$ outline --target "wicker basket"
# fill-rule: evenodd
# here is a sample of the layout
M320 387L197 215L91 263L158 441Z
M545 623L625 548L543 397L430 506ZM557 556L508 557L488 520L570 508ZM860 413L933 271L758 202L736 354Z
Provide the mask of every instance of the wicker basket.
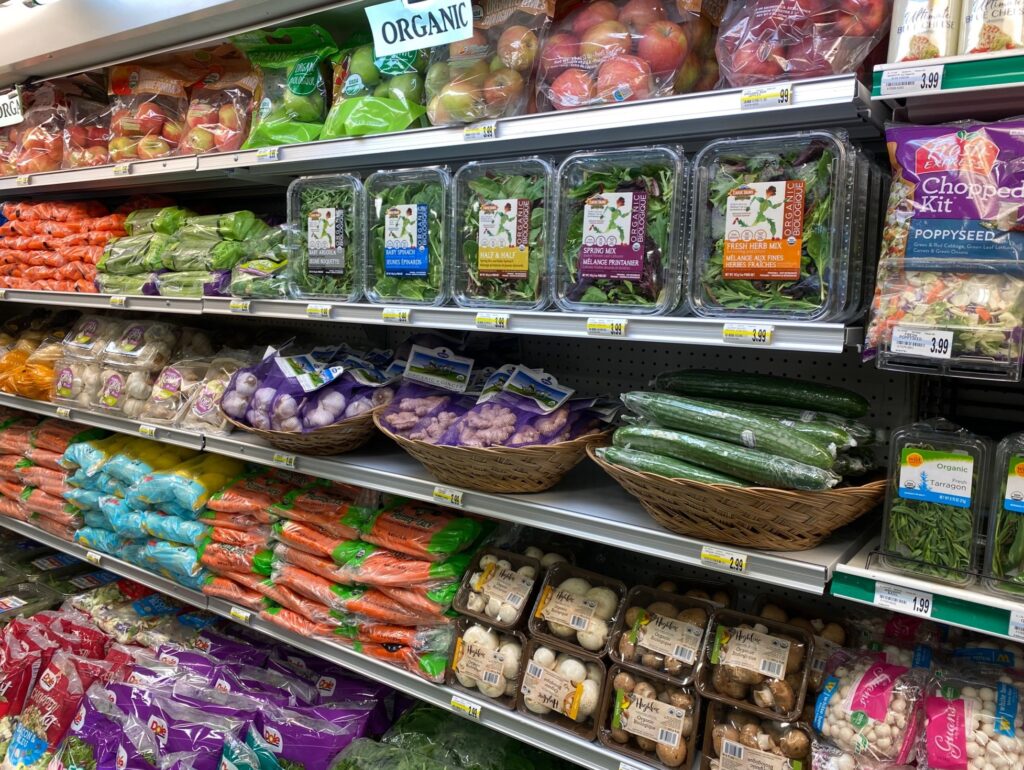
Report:
M328 456L350 452L365 445L375 435L372 411L342 421L336 424L304 433L296 433L262 430L241 423L224 414L225 418L237 429L259 436L275 447L291 452L312 456Z
M374 419L378 429L420 462L442 483L476 491L499 493L525 493L545 491L555 485L584 458L589 447L607 444L609 433L593 434L557 444L514 448L473 448L434 445L397 436L386 429L375 414Z
M880 504L884 496L886 480L878 480L856 487L846 487L818 492L811 492L765 488L745 488L706 484L679 479L670 479L621 467L604 461L588 448L590 457L642 504L657 521L669 530L686 536L745 547L778 551L797 551L815 547L836 530L848 524Z

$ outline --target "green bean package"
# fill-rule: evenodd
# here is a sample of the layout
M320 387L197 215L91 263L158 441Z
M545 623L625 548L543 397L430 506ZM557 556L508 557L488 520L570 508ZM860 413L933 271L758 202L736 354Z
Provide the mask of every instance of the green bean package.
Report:
M986 491L986 473L991 451L990 442L942 418L900 428L893 432L890 448L890 481L887 495L881 545L886 567L964 586L972 583L978 566L975 544L981 536L983 518L988 502Z
M1024 433L1015 433L1004 438L998 445L990 483L991 497L988 545L985 562L985 572L989 579L989 587L997 591L1017 596L1024 595Z
M677 239L686 220L680 216L685 163L677 150L666 145L608 151L575 153L565 160L558 171L558 242L561 250L553 270L555 277L555 301L564 311L642 314L660 314L672 312L679 302L684 261L678 248L687 238Z
M455 176L454 225L456 229L454 238L455 260L453 280L453 293L456 302L463 307L515 308L541 310L548 304L547 266L549 262L551 197L554 170L548 162L539 158L524 158L515 160L470 163L462 167Z
M288 189L288 219L293 232L294 242L289 263L289 293L296 298L324 298L352 302L358 301L361 294L361 272L365 251L365 191L359 179L349 173L299 178Z
M447 170L439 167L376 172L367 179L366 186L369 208L369 247L364 264L364 283L366 296L371 303L382 304L442 305L448 299L449 279L447 204L451 179Z

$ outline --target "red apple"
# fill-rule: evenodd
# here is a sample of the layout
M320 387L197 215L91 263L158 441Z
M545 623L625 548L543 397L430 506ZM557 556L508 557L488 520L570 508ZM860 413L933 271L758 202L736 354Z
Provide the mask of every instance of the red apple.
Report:
M649 63L653 72L658 73L674 73L681 64L688 51L686 38L682 28L673 22L665 20L650 22L639 41L637 48L638 55Z
M232 130L225 128L214 129L214 140L217 150L221 152L232 152L238 150L241 146L244 140L244 136L241 131Z
M588 63L595 64L614 57L630 53L632 46L632 39L626 27L617 21L606 21L591 27L581 39L580 48L580 56Z
M53 156L45 152L32 151L23 154L18 157L15 162L16 171L20 174L25 174L40 173L59 169L61 164L61 160L58 156L55 160Z
M221 106L218 111L218 123L225 128L234 131L240 131L244 122L244 115L234 105L229 103Z
M574 68L566 70L555 79L550 87L550 99L555 109L563 110L586 106L593 102L595 95L595 82L588 73L579 69Z
M167 141L158 136L152 135L148 135L139 140L138 147L138 154L140 159L147 160L154 159L167 156L172 149Z
M135 117L138 122L139 128L142 134L159 134L167 117L165 110L159 104L148 102L139 106L136 112Z
M215 145L214 135L212 131L200 126L190 128L183 140L180 148L182 154L202 154L211 151Z
M464 40L449 44L449 59L455 59L480 58L487 54L489 47L488 40L485 34L480 31L474 31L473 35Z
M164 124L161 131L161 136L171 144L176 145L181 141L184 133L184 127L180 122L173 120L167 120Z
M826 76L834 74L831 62L822 52L816 48L816 40L812 37L805 37L798 42L787 47L785 57L785 69L788 77L803 78ZM826 50L831 49L832 45L830 41L820 41Z
M86 150L79 148L73 148L65 152L62 164L64 168L78 168L86 165L85 160Z
M886 23L889 15L889 4L884 0L853 0L844 4L844 8L837 15L837 26L843 35L853 37L870 37Z
M109 151L110 161L115 163L121 161L137 159L139 157L138 150L139 140L131 137L116 137L109 143Z
M674 80L673 91L676 94L684 94L693 92L697 83L701 76L702 72L702 62L696 51L691 51L684 60L679 69Z
M88 166L95 166L102 165L109 162L109 155L106 146L90 146L84 152L83 165Z
M83 148L88 145L88 133L86 127L79 125L68 125L65 129L65 140L68 146Z
M740 45L726 60L730 62L732 75L728 79L732 86L738 87L771 82L780 78L783 72L784 49L780 46L774 46L754 40Z
M537 54L538 40L536 33L527 27L519 25L514 25L506 29L499 38L497 45L498 56L506 67L521 72L529 71L532 67Z
M573 65L575 59L579 58L579 39L568 33L562 32L553 34L546 42L540 57L541 72L548 77L554 77Z
M618 16L618 8L609 0L597 0L581 7L572 20L572 31L577 37L581 37L592 27L606 21L616 20Z
M194 128L200 126L208 126L216 124L219 119L219 113L217 108L209 103L201 102L193 102L189 104L186 116L186 123L189 128Z
M439 95L435 95L429 102L427 106L427 116L430 123L435 126L444 125L450 125L453 121L450 115L441 103Z
M48 151L57 145L60 141L56 135L52 134L40 126L36 126L28 130L24 135L22 139L22 148L28 149Z
M496 117L502 115L509 106L517 104L523 93L525 85L522 77L516 70L507 68L499 70L488 77L484 86L483 94L488 106L488 114Z
M87 144L90 148L99 146L106 147L111 137L111 132L106 128L102 126L89 126L87 129Z
M652 91L652 82L651 69L647 61L638 57L627 55L606 61L599 69L597 79L597 97L603 101L611 102L635 101L649 98Z
M123 109L113 111L111 122L111 129L113 134L117 136L133 136L141 134L138 122L127 109Z
M667 19L666 11L659 0L629 0L622 9L617 20L635 33L643 32L648 25L656 21Z

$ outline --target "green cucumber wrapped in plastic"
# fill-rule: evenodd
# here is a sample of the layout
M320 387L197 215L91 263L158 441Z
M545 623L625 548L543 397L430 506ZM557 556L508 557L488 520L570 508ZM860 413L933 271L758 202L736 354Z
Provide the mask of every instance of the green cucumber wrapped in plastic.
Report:
M826 490L836 485L841 479L832 472L792 460L717 440L668 429L632 426L617 429L613 436L613 446L668 456L737 477L763 486L811 491Z
M707 484L718 484L731 486L746 487L750 485L742 480L666 456L612 446L600 448L595 451L600 458L610 463L636 471L653 474L668 478L680 478Z
M659 390L692 397L750 402L765 405L773 405L830 412L845 417L858 418L867 414L870 405L863 397L847 389L816 383L760 374L722 372L711 370L689 370L661 374L654 379L653 386Z
M738 408L781 421L795 423L796 427L810 425L816 430L823 426L840 429L833 436L838 449L844 447L844 441L848 439L854 441L849 447L875 443L880 441L877 429L851 418L847 418L825 412L800 409L773 405L771 406L731 400L707 399L711 403L730 408Z
M662 426L719 439L750 448L754 448L824 469L832 468L835 457L835 445L820 443L773 420L736 408L724 408L708 402L663 394L643 392L632 392L621 395L621 399L628 409L652 420Z

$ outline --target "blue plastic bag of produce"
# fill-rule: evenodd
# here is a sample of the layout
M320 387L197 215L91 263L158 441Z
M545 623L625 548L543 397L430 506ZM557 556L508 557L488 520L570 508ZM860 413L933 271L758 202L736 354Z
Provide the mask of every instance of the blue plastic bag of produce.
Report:
M176 515L184 515L195 518L212 495L223 488L234 478L244 471L245 465L241 461L210 454L200 454L170 469L150 474L140 480L128 494L128 502L132 507L141 509L154 508L170 511L167 503Z

